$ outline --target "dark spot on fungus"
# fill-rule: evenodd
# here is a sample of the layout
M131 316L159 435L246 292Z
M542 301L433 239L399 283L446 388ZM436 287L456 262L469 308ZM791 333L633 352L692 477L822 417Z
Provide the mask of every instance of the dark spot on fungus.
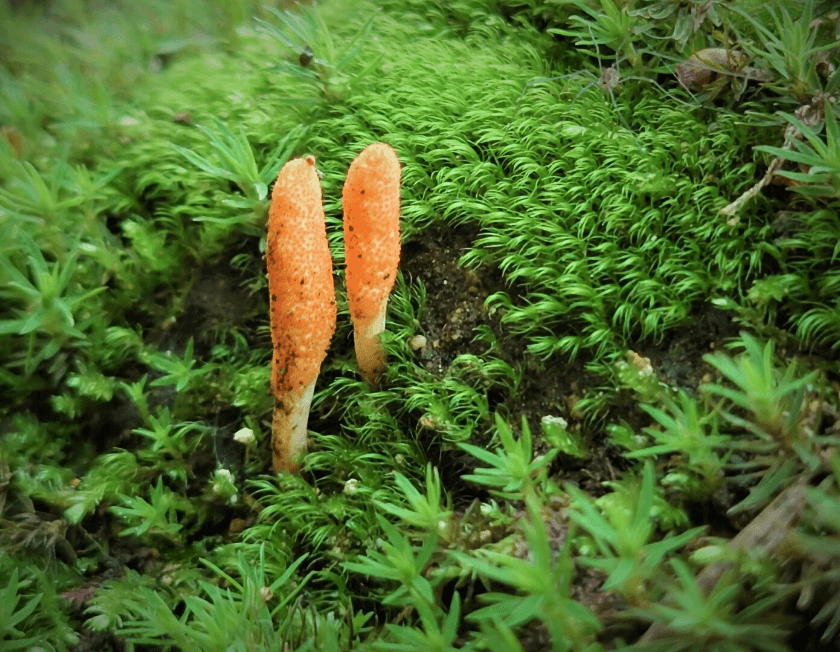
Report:
M365 189L362 189L360 192L361 195L364 195L365 193Z
M359 259L363 258L362 257L362 254L358 254L357 257Z
M355 231L354 230L354 227L351 225L348 226L348 231L351 232Z
M271 301L276 301L277 298L276 294L272 294L271 297Z

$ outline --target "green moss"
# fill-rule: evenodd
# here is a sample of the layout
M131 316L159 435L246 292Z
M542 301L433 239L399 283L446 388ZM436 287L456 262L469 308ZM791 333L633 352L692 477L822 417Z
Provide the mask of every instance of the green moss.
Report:
M2 570L23 569L1 589L18 598L0 625L0 645L30 646L22 632L69 650L86 625L136 644L207 650L293 649L520 650L526 635L551 641L552 649L592 651L617 647L607 604L633 606L627 617L680 629L680 649L744 649L745 634L768 618L784 622L788 594L837 587L833 548L817 542L838 532L829 503L837 497L835 363L827 353L839 341L836 202L831 148L837 129L813 124L786 150L776 107L836 91L838 76L803 49L806 88L795 71L769 85L718 83L718 105L700 102L668 77L675 62L738 31L751 53L772 52L759 25L712 2L706 22L688 34L686 7L628 7L624 3L461 0L454 2L332 2L286 14L243 1L99 4L69 2L1 9L0 179L0 501ZM275 173L288 158L310 154L318 161L336 275L339 322L314 398L306 477L268 477L270 416L268 304L262 257L268 194ZM340 192L348 164L363 147L378 139L392 144L402 160L403 267L389 304L386 384L373 392L356 371L343 279ZM751 569L745 581L730 576L705 598L698 593L699 559L720 553L717 541L689 556L710 510L724 527L741 527L726 511L756 512L787 487L812 476L821 481L783 555L728 554ZM732 218L718 211L754 185L778 152L815 170L787 171L801 192L767 189ZM776 651L797 627L830 640L839 628L829 601L804 622L767 632L760 645ZM664 366L715 305L725 326L687 343L691 379L667 379ZM454 233L464 277L411 256ZM229 305L211 315L193 286L215 272L230 282ZM63 607L53 585L80 591L86 579L97 587L84 616ZM778 346L744 335L734 342L747 352L701 357L735 333L729 318ZM481 289L468 298L476 321L460 323L460 278ZM450 324L457 336L417 345L436 322ZM806 559L807 575L781 571L792 553ZM141 571L102 573L114 557ZM247 427L254 441L233 438ZM829 40L827 24L813 33Z

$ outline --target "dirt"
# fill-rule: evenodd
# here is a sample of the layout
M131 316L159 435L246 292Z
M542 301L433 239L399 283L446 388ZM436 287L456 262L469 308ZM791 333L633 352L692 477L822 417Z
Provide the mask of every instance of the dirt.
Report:
M575 406L588 391L593 391L603 382L585 370L586 356L582 355L572 362L558 359L543 362L527 352L527 340L509 334L496 314L490 315L484 306L485 299L494 292L505 291L515 303L525 293L523 288L506 282L497 269L468 270L458 264L459 259L472 244L478 232L474 226L449 227L437 226L427 229L403 246L401 270L408 278L422 280L427 292L426 310L420 319L422 332L429 340L421 355L426 369L438 377L444 376L455 358L463 354L484 355L488 344L474 339L476 328L484 325L491 330L500 346L498 356L522 373L522 384L515 396L506 396L490 391L490 412L504 402L509 412L512 429L517 437L521 434L521 416L525 416L534 439L535 455L544 454L549 448L541 439L540 421L545 415L565 418L571 432L582 434L591 444L586 462L561 454L552 465L551 472L556 479L571 481L596 494L603 493L602 481L616 479L619 470L628 466L619 450L608 444L602 425L588 423ZM477 463L468 456L458 454L457 459L462 473L471 473ZM478 430L471 443L481 446L489 445L489 438ZM623 412L630 408L617 407L611 410L609 418L628 418Z
M420 332L427 338L427 346L423 347L421 357L427 370L438 376L444 375L452 362L458 355L468 353L480 355L487 349L486 345L473 341L475 328L480 324L488 324L499 330L498 320L488 316L483 304L489 294L503 287L499 275L479 273L459 267L458 261L477 235L477 230L469 227L455 229L442 226L428 228L403 245L400 267L404 276L411 280L418 279L424 284L427 294L426 309L421 318Z

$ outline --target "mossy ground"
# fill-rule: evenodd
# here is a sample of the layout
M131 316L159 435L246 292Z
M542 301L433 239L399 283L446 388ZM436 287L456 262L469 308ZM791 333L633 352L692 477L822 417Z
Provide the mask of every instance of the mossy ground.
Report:
M675 52L643 69L640 31L633 51L601 44L599 61L552 28L565 27L558 2L324 2L314 23L245 2L108 4L60 2L3 7L1 252L2 259L0 516L3 520L0 584L39 602L20 624L0 622L0 641L56 650L375 649L606 650L637 642L650 624L668 620L654 608L680 598L682 560L737 535L776 493L807 476L822 492L800 507L822 515L789 526L803 536L839 532L820 496L837 501L831 471L838 432L837 201L805 198L780 185L769 186L730 220L718 212L757 182L770 160L752 147L781 144L784 122L773 111L792 107L753 81L705 102L680 87L672 73ZM338 326L320 376L310 420L311 446L302 477L271 477L268 300L263 258L267 187L284 157L315 155L322 183L339 303ZM357 374L344 288L340 193L352 157L374 140L391 143L403 162L401 274L388 310L389 367L383 388L372 392ZM816 554L797 538L795 552L740 560L746 570L722 589L738 591L708 622L732 625L724 634L692 628L679 649L833 650L833 547ZM657 529L624 550L595 525L571 527L586 504L565 482L586 491L618 533L640 518ZM769 367L743 367L743 385L709 361L708 353L752 351L741 329L776 343ZM492 570L527 561L536 569L545 543L546 566L535 574L563 576L542 594L526 577ZM498 452L509 464L494 485L468 445ZM656 542L672 540L696 526L706 530L646 567ZM317 56L311 67L277 40L268 24L302 46L299 30ZM494 600L514 615L527 606L522 596L541 600L527 619L481 616ZM520 443L533 433L532 451L507 448L498 415ZM618 86L598 85L611 61L622 76ZM722 375L748 398L715 393ZM807 584L812 598L796 608L794 592ZM243 427L256 433L251 445L233 440Z

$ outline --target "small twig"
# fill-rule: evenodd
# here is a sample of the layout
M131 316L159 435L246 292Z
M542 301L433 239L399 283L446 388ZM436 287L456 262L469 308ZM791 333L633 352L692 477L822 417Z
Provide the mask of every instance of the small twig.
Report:
M785 159L778 155L770 163L764 175L760 181L727 206L720 210L720 213L726 216L732 216L740 210L744 204L752 199L766 186L771 182L773 177L783 164ZM828 97L827 93L821 93L813 98L810 104L800 106L794 114L797 119L807 127L816 127L825 119L825 111L824 104ZM785 130L785 138L781 150L792 150L794 141L803 139L803 133L793 124L789 124ZM739 217L734 217L726 222L731 226L735 226L739 221Z

